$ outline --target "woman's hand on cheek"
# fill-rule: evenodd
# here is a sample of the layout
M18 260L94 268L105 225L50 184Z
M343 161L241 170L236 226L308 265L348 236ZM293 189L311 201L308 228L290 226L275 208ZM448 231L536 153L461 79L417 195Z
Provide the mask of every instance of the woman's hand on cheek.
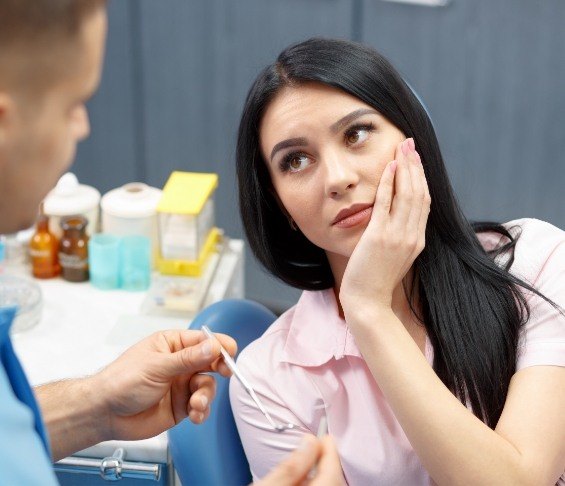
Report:
M413 139L407 139L398 145L395 160L388 164L383 173L378 187L371 219L351 256L344 274L340 290L340 299L345 315L358 309L391 307L393 291L407 274L416 258L425 247L425 230L431 202L426 180L419 155L414 149Z

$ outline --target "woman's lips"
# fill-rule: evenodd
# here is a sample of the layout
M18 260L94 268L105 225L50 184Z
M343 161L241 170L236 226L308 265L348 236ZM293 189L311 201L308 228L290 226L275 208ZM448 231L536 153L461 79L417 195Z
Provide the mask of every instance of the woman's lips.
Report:
M341 228L349 228L363 223L369 220L371 216L373 207L370 206L346 217L332 224Z

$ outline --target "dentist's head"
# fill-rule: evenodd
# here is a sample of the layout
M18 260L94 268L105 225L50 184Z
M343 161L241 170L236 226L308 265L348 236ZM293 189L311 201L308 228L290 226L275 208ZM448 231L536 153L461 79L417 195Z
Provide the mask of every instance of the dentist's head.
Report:
M107 25L105 0L0 0L0 233L13 232L33 224L39 203L73 161L77 143L88 136L90 128L85 103L97 89L100 79Z

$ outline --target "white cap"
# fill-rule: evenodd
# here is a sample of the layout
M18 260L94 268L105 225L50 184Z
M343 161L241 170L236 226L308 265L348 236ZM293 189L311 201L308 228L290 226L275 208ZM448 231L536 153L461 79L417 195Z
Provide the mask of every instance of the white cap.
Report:
M158 189L139 182L134 182L110 191L103 196L101 202L102 211L112 216L123 218L144 218L156 215L156 209L161 197L162 191Z
M51 216L61 216L86 213L98 206L100 199L100 192L92 186L84 185L79 183L77 178L74 174L69 172L62 176L53 190L49 192L44 201L44 213Z

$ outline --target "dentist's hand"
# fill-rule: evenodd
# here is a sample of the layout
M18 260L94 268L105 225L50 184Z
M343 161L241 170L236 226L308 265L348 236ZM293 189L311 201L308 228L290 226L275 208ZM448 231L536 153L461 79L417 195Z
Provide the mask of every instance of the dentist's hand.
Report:
M215 379L211 376L199 373L214 371L228 377L231 373L221 358L219 342L214 339L207 339L203 332L194 330L172 330L153 334L130 348L116 360L92 378L106 405L105 423L107 436L112 439L134 440L152 437L168 429L188 417L196 424L202 423L209 415L210 405L215 396ZM237 347L235 341L227 335L215 334L217 338L231 355L235 355Z
M299 446L286 460L282 462L260 481L255 483L255 486L297 486L307 484L311 486L342 486L346 484L343 475L338 453L333 439L326 435L321 439L317 439L313 436L307 435ZM316 469L314 477L309 478L310 472L315 465Z
M407 139L398 145L395 156L395 160L387 165L381 177L370 221L349 260L343 278L339 296L345 315L358 309L366 309L372 306L390 307L394 290L406 275L416 258L425 247L425 231L430 208L431 200L424 172L419 155L416 151L413 139Z

